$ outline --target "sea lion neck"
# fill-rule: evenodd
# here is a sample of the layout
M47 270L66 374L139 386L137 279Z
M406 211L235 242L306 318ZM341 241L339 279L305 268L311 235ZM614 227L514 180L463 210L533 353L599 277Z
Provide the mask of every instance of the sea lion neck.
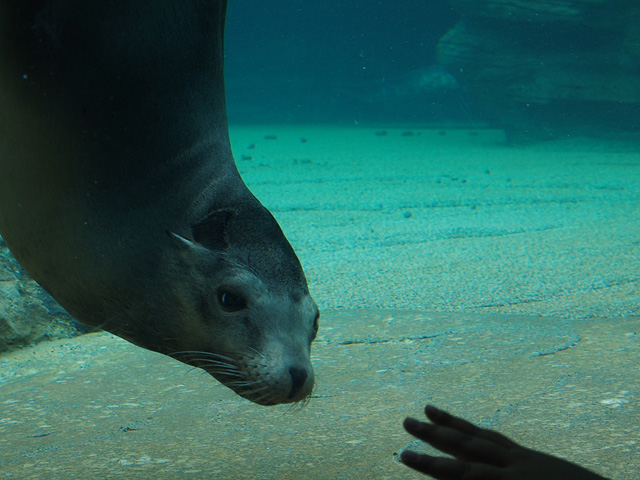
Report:
M47 189L51 178L58 176L59 165L65 165L66 198L87 198L96 203L120 201L119 210L152 204L164 208L174 208L177 214L187 209L215 183L235 187L242 184L231 155L226 117L223 68L223 30L226 1L157 2L153 0L130 2L102 2L98 5L82 0L62 2L36 2L39 6L2 5L4 10L16 10L3 16L14 21L3 25L5 42L11 49L0 47L0 57L7 57L19 74L0 79L22 104L21 121L12 121L8 130L31 128L38 151L46 152L51 159L45 166L29 152L19 161L42 173L40 183L31 174L23 182L12 180L16 188ZM186 188L180 190L181 198L176 199L175 178L181 178ZM128 184L139 185L137 194L122 187ZM76 132L71 142L65 137L68 131ZM7 137L19 137L19 132L8 131ZM51 132L52 126L62 132Z

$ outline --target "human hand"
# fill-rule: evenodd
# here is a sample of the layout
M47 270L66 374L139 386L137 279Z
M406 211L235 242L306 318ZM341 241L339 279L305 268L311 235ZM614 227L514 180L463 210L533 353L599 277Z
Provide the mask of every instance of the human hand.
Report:
M405 419L404 428L411 434L454 458L438 457L407 451L402 451L401 460L406 466L439 480L608 480L603 477L578 466L550 455L520 446L500 433L477 427L462 419L449 414L428 404L425 409L426 416L433 423L426 423L410 418Z

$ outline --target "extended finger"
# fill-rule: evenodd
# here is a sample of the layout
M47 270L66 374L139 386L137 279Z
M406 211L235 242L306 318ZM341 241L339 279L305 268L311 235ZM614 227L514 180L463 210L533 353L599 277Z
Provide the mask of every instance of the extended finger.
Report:
M460 460L431 456L424 454L420 454L410 451L403 451L401 455L401 459L404 464L413 469L430 476L438 480L502 480L504 476L500 469L490 466L465 462Z
M476 462L499 466L504 466L508 464L508 450L504 447L489 440L475 435L475 433L468 433L445 426L421 422L407 417L404 422L404 427L409 433L426 442L435 448L441 451L463 460Z
M425 410L426 416L435 424L449 427L472 436L484 438L508 449L519 447L517 444L505 436L495 431L480 428L461 418L452 415L431 405L426 405Z

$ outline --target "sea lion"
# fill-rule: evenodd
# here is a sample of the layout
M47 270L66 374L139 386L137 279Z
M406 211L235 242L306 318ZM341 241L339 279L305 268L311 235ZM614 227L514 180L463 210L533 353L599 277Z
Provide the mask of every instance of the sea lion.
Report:
M299 261L274 218L247 189L235 166L228 137L223 76L223 33L227 1L219 0L0 0L0 233L19 262L71 315L86 324L103 328L139 346L166 354L203 369L245 398L262 405L296 402L309 397L314 381L309 349L317 331L319 311L311 296Z

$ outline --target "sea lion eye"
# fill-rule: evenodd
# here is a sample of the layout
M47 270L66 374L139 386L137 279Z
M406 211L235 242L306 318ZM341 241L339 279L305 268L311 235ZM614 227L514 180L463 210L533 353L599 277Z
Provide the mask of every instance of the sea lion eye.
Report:
M246 308L247 304L246 300L241 296L228 290L219 290L217 293L217 298L219 303L224 310L228 312L234 312L242 310Z

